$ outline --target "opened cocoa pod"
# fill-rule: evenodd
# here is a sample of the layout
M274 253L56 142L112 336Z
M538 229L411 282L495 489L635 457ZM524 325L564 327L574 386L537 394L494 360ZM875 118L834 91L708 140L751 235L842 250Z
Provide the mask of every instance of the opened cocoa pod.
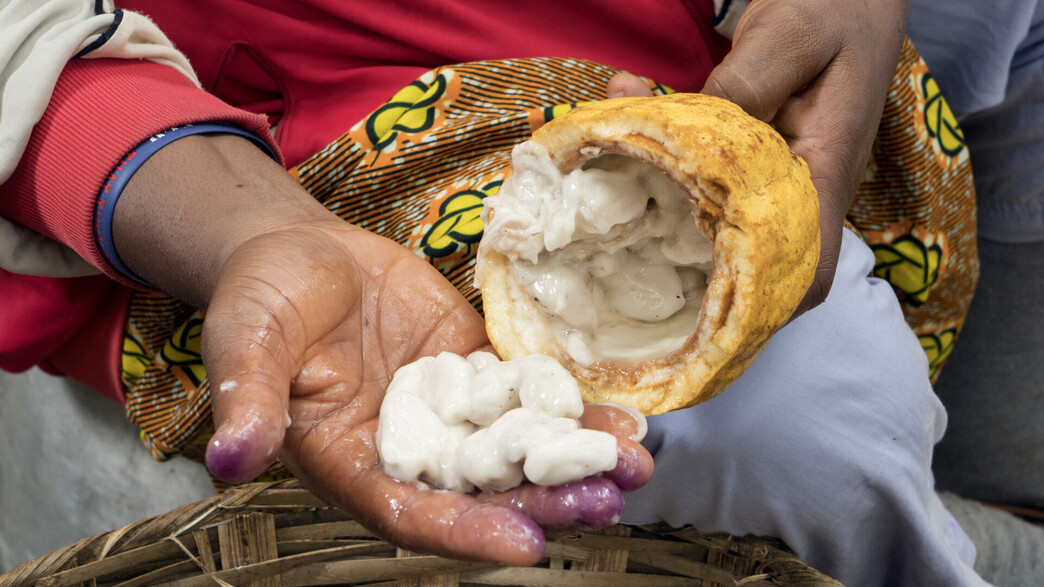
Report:
M674 94L660 97L611 99L579 107L541 127L513 151L513 172L496 195L486 198L485 232L478 251L476 282L482 292L487 331L496 351L505 359L538 353L553 356L577 378L586 402L615 402L652 414L683 408L714 397L740 375L794 311L813 280L820 250L818 199L806 164L775 130L726 100L698 94Z

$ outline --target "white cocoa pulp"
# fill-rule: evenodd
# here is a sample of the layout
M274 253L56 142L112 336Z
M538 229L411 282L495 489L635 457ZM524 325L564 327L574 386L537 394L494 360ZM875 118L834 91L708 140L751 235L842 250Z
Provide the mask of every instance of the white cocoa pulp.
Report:
M548 317L559 345L573 360L585 365L602 360L638 360L666 355L682 347L695 328L712 267L713 244L698 230L686 192L655 167L636 159L612 154L596 156L581 168L562 174L541 144L528 140L513 150L513 174L496 194L485 199L483 246L490 246L509 260L514 280Z
M449 353L423 358L399 369L389 386L379 414L377 441L386 474L404 481L426 483L444 489L468 493L476 487L484 491L502 491L517 486L526 479L538 485L557 485L616 468L617 456L616 438L608 433L580 428L578 419L584 408L576 381L556 360L539 354L503 362L491 353L475 352L465 358Z

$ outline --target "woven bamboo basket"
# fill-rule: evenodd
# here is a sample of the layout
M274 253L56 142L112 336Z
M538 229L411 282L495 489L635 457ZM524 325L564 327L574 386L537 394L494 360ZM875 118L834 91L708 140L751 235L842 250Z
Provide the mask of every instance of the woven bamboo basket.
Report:
M659 526L619 527L548 541L544 559L535 567L515 568L408 553L380 540L341 511L326 506L294 480L240 486L214 497L84 540L15 568L0 577L0 587L18 586L115 585L133 587L138 585L269 587L320 585L442 586L487 585L632 587L705 586L788 586L835 587L841 584L804 564L777 539L699 533L691 528L675 529Z

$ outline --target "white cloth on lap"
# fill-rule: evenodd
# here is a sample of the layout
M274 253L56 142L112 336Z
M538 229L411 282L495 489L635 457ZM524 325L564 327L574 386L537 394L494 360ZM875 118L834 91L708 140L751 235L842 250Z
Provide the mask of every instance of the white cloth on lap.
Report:
M674 526L691 524L701 530L781 537L804 561L850 586L985 585L972 569L976 551L936 495L930 467L933 445L942 437L947 414L929 385L927 361L917 339L903 320L896 297L886 282L869 277L874 255L859 238L846 229L834 283L826 302L781 329L747 371L719 397L688 409L650 418L646 444L656 457L656 471L648 486L628 496L623 520L628 523L664 521Z

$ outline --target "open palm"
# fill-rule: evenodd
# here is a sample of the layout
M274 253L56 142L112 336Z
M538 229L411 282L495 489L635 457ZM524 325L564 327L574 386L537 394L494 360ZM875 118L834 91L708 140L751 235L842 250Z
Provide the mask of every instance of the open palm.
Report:
M617 433L622 457L615 472L555 488L527 486L502 494L473 496L425 489L392 479L383 473L375 443L378 412L387 386L397 368L419 358L447 351L464 355L488 345L483 320L458 291L427 262L392 241L336 220L269 232L241 245L226 263L209 306L204 331L204 356L210 378L217 431L208 449L207 465L216 476L231 481L249 481L278 456L304 484L330 503L346 509L375 532L407 548L458 557L528 565L538 560L543 550L544 530L560 531L610 525L623 506L621 491L641 486L651 472L651 457L629 437L635 424L632 419L610 407L589 407L583 424Z

